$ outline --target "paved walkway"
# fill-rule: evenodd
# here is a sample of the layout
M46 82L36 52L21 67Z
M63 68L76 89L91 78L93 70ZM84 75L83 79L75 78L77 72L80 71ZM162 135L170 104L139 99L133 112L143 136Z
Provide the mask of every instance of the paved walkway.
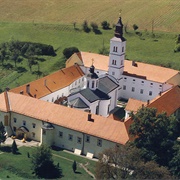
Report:
M22 140L16 139L15 139L17 146L20 146L18 147L23 146L31 146L29 147L35 146L39 146L39 142L31 140L31 141L22 142ZM4 144L7 145L12 145L13 141L13 139L9 137L8 137L5 142Z

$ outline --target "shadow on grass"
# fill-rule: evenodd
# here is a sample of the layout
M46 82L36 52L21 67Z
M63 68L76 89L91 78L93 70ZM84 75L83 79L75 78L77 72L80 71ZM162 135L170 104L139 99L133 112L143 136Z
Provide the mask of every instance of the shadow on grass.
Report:
M97 36L98 35L102 34L102 33L99 29L95 29L94 32Z
M43 75L42 74L42 72L40 71L34 71L31 73L39 76Z
M76 174L82 174L82 173L78 171L76 172L74 173Z
M0 149L2 152L7 152L8 153L12 152L11 147L9 146L1 146Z
M12 154L16 155L21 155L21 153L19 152L16 152Z
M21 67L17 67L16 69L18 73L28 72L27 71L27 69L23 67L19 66Z
M55 151L63 151L63 149L59 147L55 146L51 146L51 149Z

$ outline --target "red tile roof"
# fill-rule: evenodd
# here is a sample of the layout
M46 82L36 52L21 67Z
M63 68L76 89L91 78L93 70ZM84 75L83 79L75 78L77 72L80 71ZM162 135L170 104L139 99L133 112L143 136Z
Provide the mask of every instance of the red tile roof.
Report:
M149 107L153 107L157 108L158 112L159 113L166 112L168 116L173 114L176 110L180 108L180 87L178 86L174 86L173 88L165 92L160 96L159 96L155 99L151 101L149 105L146 106Z
M142 107L142 106L147 104L147 103L142 101L131 98L129 98L128 102L125 108L125 110L130 111L137 112L138 109Z
M20 114L34 118L40 120L48 122L67 128L94 136L114 142L124 144L129 140L129 137L124 123L100 116L92 114L92 118L95 121L93 122L88 121L88 113L76 109L63 106L44 101L34 98L10 92L8 92L8 96L11 106L11 111ZM0 94L0 102L5 102L4 98L4 94ZM0 104L0 109L5 109L5 103Z
M84 75L82 71L79 67L78 65L73 65L75 66L68 67L51 74L47 76L31 82L27 84L30 84L30 94L26 93L26 84L10 90L10 92L18 93L19 94L22 90L24 95L30 96L34 97L39 98L43 97L51 93L68 86L76 80L80 78L80 77ZM46 87L45 85L46 83Z
M149 64L139 62L135 62L135 66L132 65L132 61L126 60L124 62L124 75L132 76L141 78L157 82L163 83L168 81L169 79L178 74L179 71L163 67ZM102 55L93 53L85 52L82 52L78 53L79 58L83 61L85 67L90 67L92 64L92 58L93 60L93 65L94 65L96 69L105 70L103 71L108 71L109 60L109 56Z

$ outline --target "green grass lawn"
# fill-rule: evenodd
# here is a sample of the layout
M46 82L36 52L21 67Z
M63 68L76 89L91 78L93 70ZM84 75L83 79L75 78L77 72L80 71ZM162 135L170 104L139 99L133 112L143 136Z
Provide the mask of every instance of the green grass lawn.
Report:
M19 154L15 155L10 152L0 151L0 179L4 179L8 178L21 180L22 179L33 179L35 178L33 174L32 175L31 162L31 155L35 147L34 148L26 147L20 147L19 150ZM77 163L81 163L86 164L88 161L88 165L87 167L93 174L95 171L95 166L96 162L90 160L82 157L78 156L62 151L58 151L52 150L54 163L56 164L59 163L60 167L62 170L63 175L62 179L93 179L90 175L85 172L85 170L78 165L77 168L77 173L74 173L72 169L72 164L75 159ZM30 155L29 159L27 155L28 151ZM66 158L70 160L63 159Z
M109 44L110 39L114 36L114 30L104 30L100 29L102 34L97 35L92 32L86 33L81 31L81 27L76 26L80 30L74 30L73 25L53 24L44 24L22 23L9 23L1 22L0 25L0 43L6 42L14 40L35 42L47 44L52 45L56 51L57 56L53 57L47 56L41 57L45 59L45 61L40 63L40 70L44 76L51 73L63 67L64 63L63 62L64 60L62 52L64 48L73 46L77 47L80 51L84 51L98 53L100 49L104 46L109 50ZM151 33L142 31L142 37L140 37L130 30L128 34L124 33L125 38L126 36L127 42L126 59L135 60L169 67L180 70L180 62L179 53L174 53L175 39L176 33L159 33L155 32L155 37L153 38L151 37ZM17 66L22 66L26 68L27 72L19 73L13 69L8 70L0 66L0 89L4 90L6 87L13 88L39 78L36 74L31 73L27 64L27 59L22 62L17 64ZM4 62L13 64L15 63L9 60ZM33 66L33 71L37 71L37 66Z

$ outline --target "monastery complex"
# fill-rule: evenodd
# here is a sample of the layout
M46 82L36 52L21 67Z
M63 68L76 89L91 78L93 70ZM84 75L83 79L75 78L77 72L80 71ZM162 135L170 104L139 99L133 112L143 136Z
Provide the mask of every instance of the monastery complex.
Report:
M125 60L126 46L126 40L123 35L123 24L120 16L117 24L116 24L114 36L110 41L110 51L109 56L86 52L81 52L73 54L66 62L66 67L54 73L19 87L3 92L0 96L0 121L2 121L6 129L8 136L14 135L18 138L23 138L38 141L49 146L53 145L73 152L80 155L81 154L90 158L97 157L99 153L105 149L126 144L131 138L128 131L133 119L129 116L129 112L135 112L143 106L157 108L157 112L166 112L168 116L174 114L178 119L180 116L180 75L179 71L158 66L127 60ZM123 118L117 117L114 112L118 108L122 109ZM125 105L119 105L120 100L127 101Z

